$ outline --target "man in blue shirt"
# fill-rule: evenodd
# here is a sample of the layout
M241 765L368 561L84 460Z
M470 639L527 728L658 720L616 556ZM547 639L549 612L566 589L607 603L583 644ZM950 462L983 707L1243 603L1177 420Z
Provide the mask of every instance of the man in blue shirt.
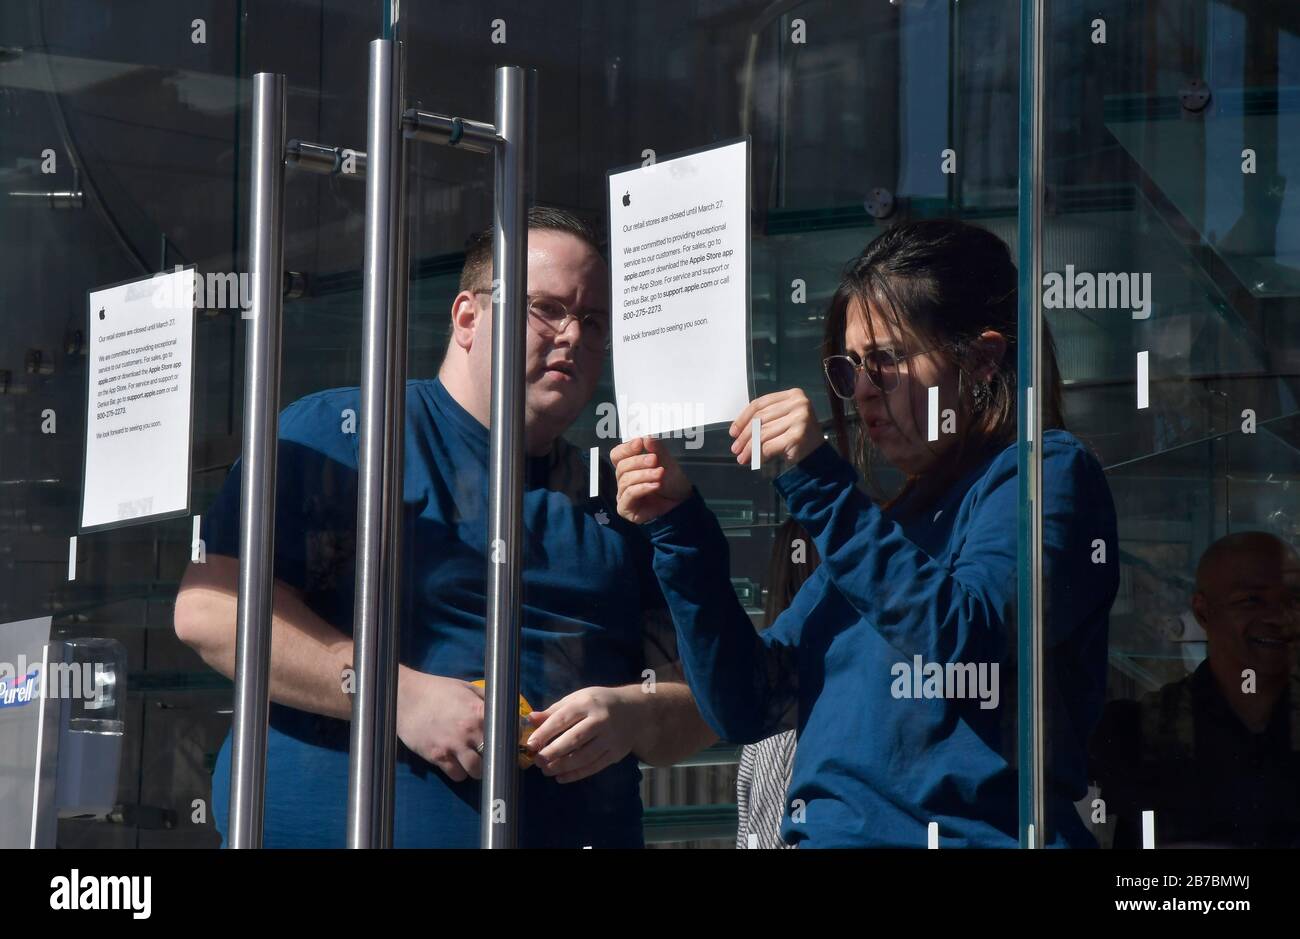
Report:
M594 238L584 223L563 211L537 208L530 212L525 424L524 564L520 659L521 692L535 708L531 746L537 765L521 772L520 846L641 846L638 758L659 765L674 763L715 739L699 715L676 661L673 629L652 571L650 544L616 512L612 473L602 472L601 496L589 498L587 455L560 438L596 392L609 337L607 272ZM449 347L436 380L408 382L403 516L405 569L397 712L395 846L471 847L478 845L483 693L472 684L484 671L486 522L491 330L491 237L486 232L471 245L452 310ZM359 388L341 388L310 395L287 407L280 420L265 846L343 846L345 830L350 699L342 677L352 664ZM204 521L206 563L190 566L176 602L176 632L218 671L234 675L240 481L236 466ZM214 815L219 831L226 831L231 742L228 736L214 770Z

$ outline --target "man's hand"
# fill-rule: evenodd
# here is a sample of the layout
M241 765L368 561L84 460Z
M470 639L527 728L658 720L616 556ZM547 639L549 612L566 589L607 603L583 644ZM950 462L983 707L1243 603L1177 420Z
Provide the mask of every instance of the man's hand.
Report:
M484 739L484 703L481 690L472 684L460 680L431 675L402 666L399 671L397 719L397 736L410 750L441 769L452 781L460 782L469 777L480 780L482 773L482 759L476 748Z
M526 745L537 757L537 764L545 775L557 777L559 783L574 782L593 775L623 759L632 751L636 743L637 731L649 708L641 707L646 696L637 685L622 687L590 687L573 692L543 711L534 711L528 718L536 727Z
M687 499L691 493L691 483L661 440L647 437L639 437L615 447L609 456L615 467L618 484L617 507L620 515L632 523L645 523L664 514Z
M756 416L760 419L761 453L763 461L781 457L791 464L797 463L809 455L824 443L824 437L810 400L801 389L795 388L762 396L750 402L729 428L730 435L735 438L731 448L741 465L751 461L751 423Z

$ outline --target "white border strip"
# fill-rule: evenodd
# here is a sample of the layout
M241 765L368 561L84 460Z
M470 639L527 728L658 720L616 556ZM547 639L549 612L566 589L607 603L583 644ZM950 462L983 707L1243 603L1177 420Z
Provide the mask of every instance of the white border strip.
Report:
M38 813L41 790L41 776L44 747L44 729L47 676L48 672L48 655L49 647L47 642L43 647L41 671L39 677L39 693L37 747L30 833L30 848L36 849Z

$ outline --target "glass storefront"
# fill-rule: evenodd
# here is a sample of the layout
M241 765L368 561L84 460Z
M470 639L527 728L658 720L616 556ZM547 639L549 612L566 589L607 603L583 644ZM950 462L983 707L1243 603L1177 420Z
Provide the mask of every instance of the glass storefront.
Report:
M941 845L1025 843L1026 740L1042 740L1048 795L1038 829L1049 844L1141 845L1150 811L1156 844L1300 844L1297 548L1300 531L1300 212L1287 182L1300 176L1300 14L1264 0L1051 2L1041 61L1043 316L1054 342L1064 427L1103 472L1116 534L1067 547L1106 572L1085 597L1048 558L1037 591L1045 600L1041 698L1021 726L1016 674L1026 650L1027 609L1000 608L1002 633L979 664L1002 666L995 717L945 712L929 730L969 720L974 763L1002 761L981 789L905 763L910 744L888 751L900 763L851 770L882 793L904 777L929 794L888 832L936 831ZM201 275L248 271L252 75L271 71L287 77L287 138L366 149L368 50L390 13L379 0L136 2L33 0L0 7L0 297L0 623L50 616L55 639L116 639L125 652L120 769L111 811L63 813L58 846L217 847L224 838L232 708L233 580L248 320L233 301L196 311L190 510L204 530L205 571L196 575L193 517L172 518L78 536L87 399L87 290L193 265ZM957 219L998 236L1019 266L1020 306L1033 282L1022 263L1021 134L1033 108L1022 89L1021 5L1013 0L747 0L472 4L428 0L400 5L408 107L491 121L497 65L536 69L535 204L565 210L607 242L606 172L748 136L750 140L750 353L755 397L802 387L830 440L834 397L823 374L825 327L847 264L880 234L923 219ZM456 688L399 683L396 843L477 842L477 787L421 729L474 711L464 683L482 678L487 430L473 417L488 381L472 370L460 397L436 380L468 328L451 315L491 279L465 280L466 253L494 217L492 159L446 146L409 145L408 420L426 421L425 437L407 438L403 607L412 622L399 650L404 670L450 668ZM281 596L317 627L272 653L329 668L349 664L356 507L354 389L361 383L365 176L289 168L285 176L281 403L294 449L280 448L279 545L307 545L300 581ZM587 529L531 530L587 502L586 453L616 446L602 422L616 396L609 355L590 359L591 396L561 429L566 445L526 464L521 690L533 708L615 706L581 690L642 686L644 669L669 676L677 653L667 613L642 610L658 590L645 555L611 558ZM660 697L621 711L629 728L591 777L562 785L526 768L521 842L713 847L767 845L794 809L782 794L774 823L751 806L759 779L781 761L765 750L737 811L737 765L755 758ZM725 535L735 599L757 629L788 603L791 508L772 483L784 466L737 467L726 427L710 427L696 440L669 443ZM303 832L344 832L348 730L342 714L293 709L288 691L272 707L266 843L315 843ZM207 588L196 616L230 616L229 651L204 655L176 616L181 580ZM1023 499L1008 503L1010 599L1036 575L1013 534L1035 509ZM882 445L869 449L874 496L888 503L907 476ZM987 838L922 806L975 803L998 819ZM929 653L962 656L941 632L979 627L936 618ZM920 548L960 579L959 551L919 537ZM857 700L823 697L781 726L806 728L814 713ZM878 739L909 733L907 719L861 731ZM1045 439L1044 491L1061 481ZM1061 530L1046 494L1045 545ZM847 401L848 439L865 432ZM1022 407L1028 374L1006 388ZM918 651L886 636L902 662ZM894 606L863 615L908 618Z

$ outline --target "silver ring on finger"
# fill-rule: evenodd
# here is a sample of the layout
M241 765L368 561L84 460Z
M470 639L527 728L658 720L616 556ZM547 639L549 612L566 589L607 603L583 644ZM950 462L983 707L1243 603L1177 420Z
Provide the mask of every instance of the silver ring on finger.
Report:
M481 756L484 752L485 748L485 740L480 742L475 746L476 753Z

